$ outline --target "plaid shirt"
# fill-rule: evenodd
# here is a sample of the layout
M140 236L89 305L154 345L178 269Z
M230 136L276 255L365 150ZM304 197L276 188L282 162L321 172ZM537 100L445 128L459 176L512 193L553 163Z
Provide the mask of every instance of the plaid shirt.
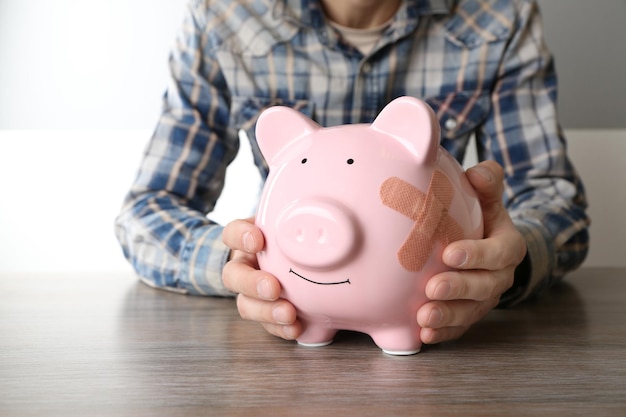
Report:
M530 270L516 300L540 291L584 260L588 243L586 205L582 184L566 156L565 140L556 115L556 78L552 58L544 43L539 12L533 0L405 0L373 51L366 56L344 42L326 20L317 0L198 0L191 1L170 59L171 82L164 97L162 113L137 176L116 223L116 232L125 254L141 277L156 286L197 294L229 295L220 278L230 250L221 242L222 227L206 219L222 190L227 165L232 161L239 147L238 131L244 129L250 139L256 164L264 177L268 172L254 139L254 124L262 109L278 104L294 107L324 126L372 121L387 102L406 94L426 100L438 115L442 129L442 146L462 161L470 135L475 134L479 159L493 159L505 167L504 203L518 229L526 237Z

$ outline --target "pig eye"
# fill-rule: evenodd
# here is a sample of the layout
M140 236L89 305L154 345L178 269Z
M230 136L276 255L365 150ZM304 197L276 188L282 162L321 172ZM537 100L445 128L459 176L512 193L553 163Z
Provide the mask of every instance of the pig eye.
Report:
M354 163L354 160L350 158L351 159L349 159L345 162L348 162L346 163L350 165Z
M303 158L301 161L302 164L305 164L307 162L307 158Z

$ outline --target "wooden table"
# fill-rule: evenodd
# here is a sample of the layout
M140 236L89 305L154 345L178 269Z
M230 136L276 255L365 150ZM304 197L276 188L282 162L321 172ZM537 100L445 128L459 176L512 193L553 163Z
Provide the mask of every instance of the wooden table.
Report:
M424 348L419 355L404 357L385 356L365 334L342 332L332 345L322 348L307 348L269 336L258 325L239 319L233 300L186 296L155 290L136 281L132 274L0 275L0 416L223 416L230 415L253 416L436 416L626 416L626 269L584 269L574 274L538 302L516 309L493 312L459 341Z

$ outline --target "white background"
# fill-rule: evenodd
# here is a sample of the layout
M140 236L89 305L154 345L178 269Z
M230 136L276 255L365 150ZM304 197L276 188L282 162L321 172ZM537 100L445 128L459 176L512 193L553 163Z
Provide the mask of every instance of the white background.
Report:
M130 271L113 235L113 221L136 171L143 149L158 115L161 96L167 80L167 52L181 19L185 0L110 0L106 2L89 0L0 0L0 272L35 271ZM587 185L593 219L591 252L586 265L626 266L626 253L623 242L626 226L623 215L626 211L626 116L620 123L589 127L564 124L570 140L571 154ZM223 222L248 215L253 209L258 176L252 165L248 146L243 142L241 155L227 174L227 190L214 217ZM577 7L588 7L580 0L558 10L548 1L546 25L550 25L549 17L558 15L555 23L568 22L561 32L552 28L550 33L556 45L567 44L581 32L575 22L585 17L577 13ZM604 0L593 3L597 13L611 15L613 19L626 21L626 2ZM579 50L555 49L557 62L585 63ZM560 88L571 92L587 80L577 80L570 71L575 65L558 67L571 83ZM616 28L597 26L592 33L611 35ZM625 51L604 50L611 58ZM582 101L577 109L598 107ZM581 120L568 112L562 120ZM623 78L613 80L623 86Z

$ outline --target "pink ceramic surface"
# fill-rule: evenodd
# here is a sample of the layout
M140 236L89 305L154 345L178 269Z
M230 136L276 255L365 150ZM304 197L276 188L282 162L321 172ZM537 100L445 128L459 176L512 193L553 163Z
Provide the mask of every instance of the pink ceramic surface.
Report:
M323 128L293 109L273 106L261 114L256 127L258 144L270 167L256 219L265 236L266 247L258 256L260 268L275 275L282 284L284 298L293 303L303 324L303 333L297 342L304 345L319 346L330 344L338 330L345 329L368 333L385 352L393 354L414 354L421 348L416 312L426 301L423 288L430 277L448 268L440 261L443 248L450 242L463 238L481 238L483 233L482 215L478 200L461 167L439 144L440 132L436 117L426 104L414 98L400 97L386 106L373 123Z

